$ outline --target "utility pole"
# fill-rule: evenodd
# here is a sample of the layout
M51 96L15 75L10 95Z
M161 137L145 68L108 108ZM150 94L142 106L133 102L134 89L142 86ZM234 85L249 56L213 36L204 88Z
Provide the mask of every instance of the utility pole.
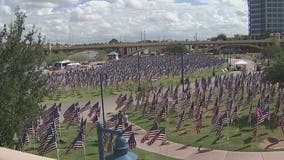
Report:
M72 43L72 34L71 25L69 23L69 44L71 47Z
M144 42L146 42L146 31L144 29Z
M184 91L184 54L185 53L181 52L181 78L182 88L183 93Z

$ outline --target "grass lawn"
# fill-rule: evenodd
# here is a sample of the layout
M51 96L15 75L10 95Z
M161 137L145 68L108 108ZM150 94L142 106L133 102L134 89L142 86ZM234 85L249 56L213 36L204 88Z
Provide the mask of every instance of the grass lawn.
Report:
M66 124L61 124L62 139L63 139L65 143L63 144L59 144L59 153L60 157L59 158L63 160L84 160L84 154L83 149L71 150L66 154L65 153L66 149L74 139L77 135L78 126L74 124L68 129L66 129ZM86 143L85 142L86 148L86 160L98 160L98 143L97 139L96 128L91 131L88 130L91 128L91 124L87 124L87 128ZM138 149L134 149L130 151L138 155L138 159L141 160L152 160L156 159L171 160L177 160L173 158L169 158L161 155L148 152ZM25 151L30 153L37 154L37 150L34 149L35 148L37 149L38 145L36 142L35 147L33 142L34 142L30 137L30 142L27 147L26 145L25 147ZM53 158L57 158L56 150L55 150L51 152L45 155L45 156ZM106 156L109 153L105 153Z
M211 124L212 115L212 110L213 106L209 106L209 110L203 114L203 118L202 123L203 127L200 134L197 134L195 129L196 123L195 119L189 119L187 114L185 116L185 120L180 130L176 132L176 124L178 115L184 107L180 106L177 111L171 112L167 120L160 122L160 127L165 127L168 140L186 145L198 147L199 146L223 150L238 151L271 151L268 149L261 149L258 144L264 141L263 140L269 137L277 138L279 140L284 139L284 135L281 130L278 123L271 127L273 129L270 129L270 125L268 119L264 122L258 127L257 138L255 139L252 138L252 128L248 122L248 118L249 106L244 106L239 115L239 119L230 126L223 126L223 133L224 137L216 142L216 137L215 124ZM140 126L146 130L149 130L151 127L154 119L149 119L142 116L142 111L138 109L136 112L134 109L128 112L129 118L130 121ZM219 111L219 114L224 112L225 109L224 102L221 108L222 112ZM256 106L257 102L257 98L253 102L253 106ZM255 107L253 107L252 112L255 113ZM270 106L271 112L275 109L271 107ZM188 113L188 109L186 108L185 112ZM269 105L274 107L274 104Z

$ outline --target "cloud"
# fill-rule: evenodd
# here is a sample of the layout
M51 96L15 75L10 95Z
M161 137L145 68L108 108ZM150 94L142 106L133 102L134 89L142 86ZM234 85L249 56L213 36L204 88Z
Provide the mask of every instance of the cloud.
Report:
M113 38L129 41L133 41L140 40L141 32L146 31L146 37L150 39L162 39L166 37L179 40L187 38L192 39L196 32L203 39L214 36L220 33L231 35L238 33L243 34L247 34L247 7L246 0L196 0L192 1L186 0L93 0L47 0L43 1L37 0L10 0L10 4L19 5L24 10L28 16L27 21L28 24L35 24L46 36L47 40L52 42L59 41L64 43L68 42L70 31L72 35L74 43L89 43L101 41L105 42ZM11 18L7 19L7 14L11 16L11 9L12 5L6 5L6 9L2 9L4 5L0 5L0 13L5 11L6 15L0 14L0 23L8 23Z

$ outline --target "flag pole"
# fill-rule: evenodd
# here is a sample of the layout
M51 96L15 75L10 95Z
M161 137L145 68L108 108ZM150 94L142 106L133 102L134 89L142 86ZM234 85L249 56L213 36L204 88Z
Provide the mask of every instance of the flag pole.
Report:
M86 135L83 136L85 136L84 139L83 150L84 154L83 152L84 156L84 160L86 160L86 151L85 147L86 143ZM84 129L87 129L87 122L86 124L86 128ZM85 131L86 133L86 130Z
M54 132L55 136L54 134L55 138L55 140L57 144L56 155L57 153L57 160L59 160L59 145L58 138L56 130L56 125L53 117L53 123L55 130L55 134Z
M85 142L84 140L83 148L84 160L86 160L86 153L85 146Z

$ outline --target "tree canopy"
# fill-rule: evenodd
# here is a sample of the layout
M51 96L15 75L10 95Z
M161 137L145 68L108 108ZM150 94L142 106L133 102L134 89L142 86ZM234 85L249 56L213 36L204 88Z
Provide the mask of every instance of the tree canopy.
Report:
M264 75L263 80L272 84L279 83L281 87L284 87L284 50L279 46L272 46L274 47L270 47L263 49L262 54L263 52L264 57L268 59L270 61L269 66L266 67L264 71Z
M212 37L211 39L212 41L223 40L227 40L228 39L226 35L223 33L221 33L216 36L218 37Z
M172 45L167 47L165 50L166 52L175 53L173 54L181 53L185 53L187 50L185 46L180 44L175 44L177 45Z
M19 137L19 136L27 126L26 125L32 121L39 114L39 105L45 93L45 88L46 78L38 68L42 63L44 58L43 47L42 48L43 42L41 34L36 31L34 27L28 31L26 29L24 23L26 15L18 9L15 12L15 20L11 23L9 27L5 26L0 31L0 105L0 146L13 147L16 141L15 136Z

